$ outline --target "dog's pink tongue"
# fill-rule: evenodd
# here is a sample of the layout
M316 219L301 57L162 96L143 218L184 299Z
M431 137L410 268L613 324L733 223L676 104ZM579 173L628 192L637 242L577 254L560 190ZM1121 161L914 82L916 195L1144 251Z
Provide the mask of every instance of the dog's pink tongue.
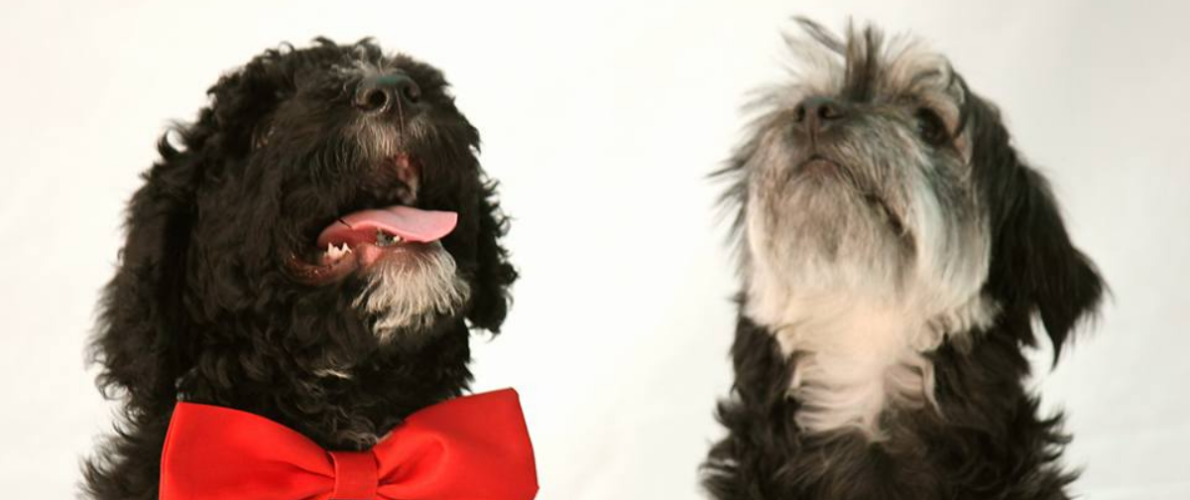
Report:
M389 208L368 210L352 213L340 219L322 231L317 241L319 247L325 247L329 244L339 245L346 243L352 247L361 243L375 243L377 230L400 237L405 241L426 243L436 241L449 234L457 225L457 213L453 212L422 210L405 206L394 206Z

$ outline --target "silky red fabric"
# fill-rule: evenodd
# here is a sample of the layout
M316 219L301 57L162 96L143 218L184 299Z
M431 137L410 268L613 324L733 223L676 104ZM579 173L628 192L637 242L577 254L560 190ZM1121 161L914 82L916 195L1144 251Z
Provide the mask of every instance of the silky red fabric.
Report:
M258 415L223 407L179 402L173 414L163 450L159 499L165 500L532 500L538 489L532 448L516 391L508 389L449 400L414 413L371 450L360 452L327 451L297 432Z

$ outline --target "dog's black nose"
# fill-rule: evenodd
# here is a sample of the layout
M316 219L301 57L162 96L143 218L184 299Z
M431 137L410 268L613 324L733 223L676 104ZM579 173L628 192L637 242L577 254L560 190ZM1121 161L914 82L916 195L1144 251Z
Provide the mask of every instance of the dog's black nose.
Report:
M845 116L846 109L843 104L831 98L822 96L813 96L805 99L795 107L795 122L808 133L816 133L826 130L830 126Z
M370 76L362 80L357 88L353 102L354 106L363 111L371 113L381 113L396 107L407 109L419 103L421 99L421 91L415 81L403 72L396 72L386 74Z

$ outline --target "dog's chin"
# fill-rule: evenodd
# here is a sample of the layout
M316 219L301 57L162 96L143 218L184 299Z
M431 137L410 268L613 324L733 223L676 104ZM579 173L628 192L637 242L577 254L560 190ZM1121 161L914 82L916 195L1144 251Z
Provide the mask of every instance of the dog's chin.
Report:
M814 159L800 165L792 181L774 195L763 194L755 198L765 206L751 212L760 217L760 226L752 226L768 234L766 238L774 245L791 249L793 254L805 256L817 256L828 263L851 257L863 261L872 257L871 252L901 247L899 240L907 233L900 214L887 202L888 198L870 187L863 187L845 167L830 160Z
M466 304L470 294L469 284L459 276L455 259L437 242L423 244L409 244L385 251L359 274L366 284L352 303L371 323L373 331L382 344L404 339L416 343L439 322L457 316Z
M847 204L852 206L836 206L838 215L873 217L881 223L876 225L877 230L903 236L907 234L907 228L904 222L904 214L888 201L889 197L872 183L863 181L862 169L855 169L829 156L813 153L795 166L795 181L804 185L812 192L805 193L808 198L816 194L834 199L822 201L812 200L811 205L820 205L827 203Z

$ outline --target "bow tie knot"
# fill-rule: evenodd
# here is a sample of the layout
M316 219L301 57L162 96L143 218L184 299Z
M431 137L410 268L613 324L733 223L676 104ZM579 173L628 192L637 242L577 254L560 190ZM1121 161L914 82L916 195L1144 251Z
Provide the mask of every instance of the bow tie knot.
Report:
M222 407L182 402L176 405L163 448L159 499L166 500L530 500L536 496L537 484L532 449L516 393L511 389L453 399L415 412L369 451L326 451L300 433L258 415Z
M333 462L335 478L334 488L330 496L331 500L352 500L371 499L375 497L379 479L376 458L370 450L362 452L329 451Z

